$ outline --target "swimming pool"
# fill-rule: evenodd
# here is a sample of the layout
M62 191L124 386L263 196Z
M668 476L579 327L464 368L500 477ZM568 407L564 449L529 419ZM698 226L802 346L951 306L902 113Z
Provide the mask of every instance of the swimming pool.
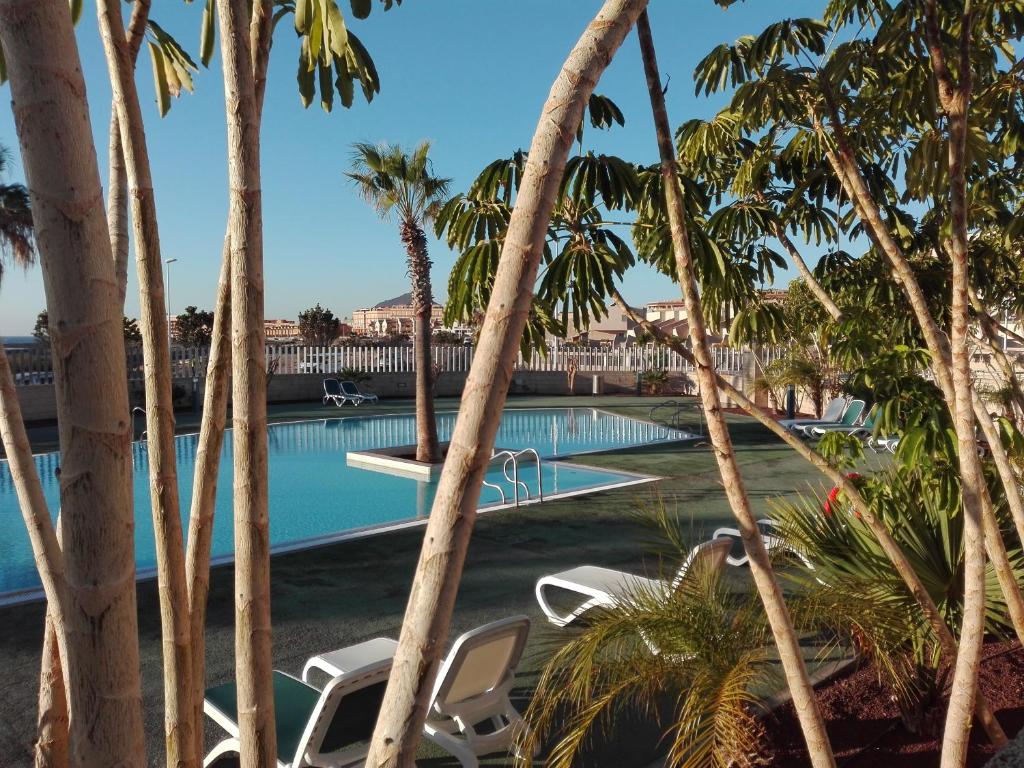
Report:
M413 414L374 416L357 415L271 425L268 430L270 529L272 547L278 552L420 522L429 514L437 481L428 482L348 466L346 453L415 443L415 419ZM658 425L590 408L506 409L496 440L496 448L512 449L535 448L540 456L545 499L647 481L649 477L584 467L554 459L578 454L687 439L689 434ZM39 582L6 460L0 462L0 596L38 591ZM133 443L137 566L142 575L156 567L148 483L148 455L145 441ZM219 477L212 550L214 561L230 560L233 549L231 496L232 432L227 429ZM198 434L177 436L176 448L183 519L188 517ZM59 453L37 454L35 461L51 511L55 514L60 502L55 472L59 464ZM480 496L481 510L501 507L501 492L485 485ZM537 473L532 463L521 469L520 476L533 500L537 497ZM439 440L449 440L457 413L437 414ZM502 467L497 464L488 471L487 481L504 488L509 501L512 497L511 485L504 479Z

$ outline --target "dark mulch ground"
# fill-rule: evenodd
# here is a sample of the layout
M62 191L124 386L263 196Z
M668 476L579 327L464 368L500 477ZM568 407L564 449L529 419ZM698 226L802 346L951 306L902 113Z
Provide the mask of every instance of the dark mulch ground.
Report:
M912 734L903 726L890 687L880 683L874 666L869 664L841 677L818 689L817 696L839 765L851 768L931 768L939 763L939 745L935 738ZM986 644L982 665L981 688L1010 738L1024 727L1024 651L1017 642L993 643ZM791 768L810 765L792 705L788 703L766 720L766 755L770 765ZM981 768L995 753L980 728L975 726L967 764L969 768ZM941 730L942 719L939 711L937 721Z

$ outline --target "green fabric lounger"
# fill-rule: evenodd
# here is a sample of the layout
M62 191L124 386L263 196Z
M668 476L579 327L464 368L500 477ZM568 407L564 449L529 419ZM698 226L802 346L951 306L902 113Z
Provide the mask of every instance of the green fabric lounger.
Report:
M801 432L803 436L808 438L813 436L812 430L821 427L849 427L856 426L859 422L864 411L865 405L865 401L857 399L850 402L843 414L841 419L838 419L830 423L826 422L818 422L811 424L799 425L795 427L795 430Z
M275 718L279 768L301 768L309 766L340 768L363 765L392 664L389 658L332 678L322 692L280 671L273 671ZM204 768L232 768L239 765L239 737L235 681L208 689L205 694L204 711L231 735L213 749L204 760Z
M870 435L873 430L875 421L877 417L877 405L872 407L865 419L858 425L843 424L821 425L812 427L807 431L814 437L819 438L830 432L838 432L850 435Z
M848 398L844 397L836 397L825 408L820 419L811 418L783 419L778 422L781 426L794 431L804 426L812 424L834 423L840 420L847 406Z

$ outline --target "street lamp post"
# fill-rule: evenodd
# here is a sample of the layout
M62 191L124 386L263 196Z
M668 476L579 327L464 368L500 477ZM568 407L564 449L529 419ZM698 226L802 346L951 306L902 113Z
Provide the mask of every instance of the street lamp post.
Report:
M165 260L166 272L166 277L165 281L166 289L166 299L167 329L169 341L171 341L171 294L170 271L170 265L178 261L177 257Z

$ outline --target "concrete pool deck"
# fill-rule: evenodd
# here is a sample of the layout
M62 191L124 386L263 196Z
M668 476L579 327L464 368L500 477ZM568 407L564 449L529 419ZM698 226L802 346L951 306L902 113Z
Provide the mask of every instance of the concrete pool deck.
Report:
M529 614L534 624L519 682L521 695L529 695L545 649L559 632L545 623L532 591L539 576L585 562L625 569L641 569L652 547L651 532L635 515L636 504L652 504L659 496L693 531L694 542L733 519L722 491L714 458L705 443L650 446L574 459L580 464L665 477L650 485L615 489L482 516L476 525L453 619L452 636L491 620L516 613ZM296 675L310 655L382 635L397 637L422 536L422 527L273 557L271 572L275 667ZM5 766L31 765L43 615L42 603L0 608L0 654L5 672L0 688L0 761ZM729 415L733 438L756 513L767 515L769 499L821 486L820 476L792 451L748 417ZM160 764L163 740L161 652L156 584L150 581L138 584L141 653L148 753L152 765ZM212 570L207 637L208 685L233 679L232 566ZM611 397L537 398L509 398L508 407L590 406L646 420L650 407L666 398ZM645 766L655 757L656 734L644 739L633 727L620 752L609 746L592 765ZM272 421L336 416L339 409L317 403L271 407ZM347 415L409 412L412 401L387 401L376 406L343 409ZM34 449L52 450L56 430L45 427L31 430ZM453 766L458 763L424 747L420 766ZM180 432L196 431L197 416L179 415ZM740 586L750 580L746 569L730 569L729 576ZM207 745L223 737L219 729L207 719ZM458 407L455 400L439 400L438 407ZM488 765L512 764L501 758L483 761ZM648 569L657 568L648 556Z

